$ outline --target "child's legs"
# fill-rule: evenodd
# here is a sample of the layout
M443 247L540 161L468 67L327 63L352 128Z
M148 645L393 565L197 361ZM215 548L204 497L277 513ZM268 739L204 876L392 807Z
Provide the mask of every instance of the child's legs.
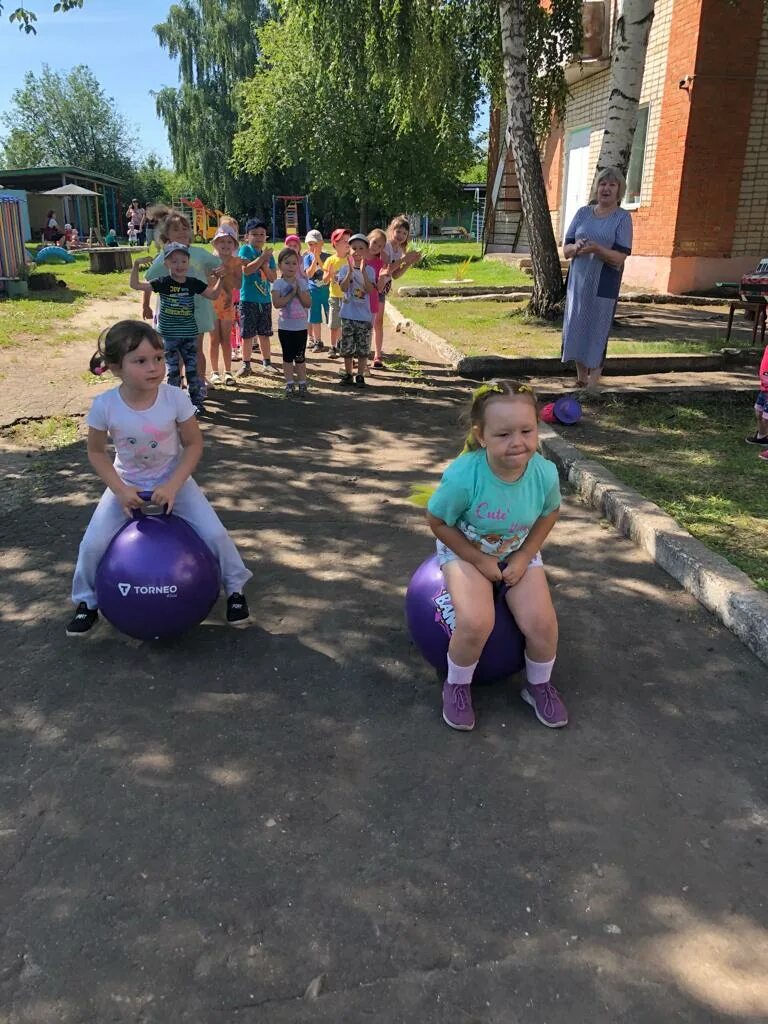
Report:
M201 378L198 373L198 356L199 346L202 335L196 337L179 340L179 350L184 363L189 395L194 405L199 406L202 400L201 391Z
M201 382L205 377L207 367L204 349L204 334L202 333L197 335L196 340L196 366Z
M558 638L558 625L555 611L552 602L544 568L540 566L530 566L518 583L506 592L506 602L526 640L526 653L529 659L536 662L547 662L556 658Z
M236 547L218 516L197 484L189 477L177 494L173 511L193 527L217 558L226 595L242 591L252 574L244 564Z
M221 321L217 320L214 325L214 329L210 332L209 353L211 370L218 374L219 370L219 351L221 344L221 333L219 329Z
M259 335L258 339L263 361L267 362L271 361L271 340L269 336L263 335Z
M358 375L364 376L367 366L368 357L370 350L372 327L371 323L359 322L356 328L356 335L357 339L356 344L358 368Z
M308 321L308 334L310 339L321 341L322 306L320 289L314 288L310 288L311 306Z
M494 625L495 613L492 585L475 567L460 559L456 558L445 563L442 568L446 586L450 594L456 617L454 630L449 643L448 655L456 665L469 666L478 661Z
M375 361L381 361L383 350L383 327L385 298L382 294L379 299L379 307L375 315L373 326L374 357Z
M263 304L256 304L256 322L257 328L256 333L258 337L260 347L263 361L267 362L271 362L271 337L273 333L272 322L272 307L271 303L265 303Z
M164 344L165 359L167 371L167 383L172 386L179 387L181 382L180 367L180 362L179 339L173 338L163 338Z
M217 325L219 333L219 343L224 365L225 372L231 372L232 356L232 351L230 341L232 326L232 320L218 320Z
M330 334L331 344L333 348L337 348L342 335L341 306L341 299L331 296L329 299L329 312Z
M100 562L113 536L127 521L126 514L113 492L107 488L103 494L92 516L80 545L72 585L72 599L75 606L84 600L90 609L96 608L95 577Z

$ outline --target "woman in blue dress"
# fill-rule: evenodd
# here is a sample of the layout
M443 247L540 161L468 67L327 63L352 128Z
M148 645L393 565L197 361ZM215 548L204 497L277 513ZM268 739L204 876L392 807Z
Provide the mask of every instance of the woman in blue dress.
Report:
M575 360L578 384L586 387L589 392L597 392L604 363L608 339L619 294L624 262L631 252L632 240L632 223L630 214L620 206L626 186L624 176L615 168L607 167L599 173L596 186L596 202L580 208L576 213L567 231L563 248L565 258L571 260L564 316L562 362Z

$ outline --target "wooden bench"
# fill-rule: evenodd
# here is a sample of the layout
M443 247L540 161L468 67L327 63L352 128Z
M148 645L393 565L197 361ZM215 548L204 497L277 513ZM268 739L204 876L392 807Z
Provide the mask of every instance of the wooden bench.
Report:
M465 238L469 237L469 234L465 228L461 226L445 226L440 228L440 235L448 237L458 237Z
M103 274L122 270L131 269L132 263L131 254L136 251L136 247L121 246L117 247L89 247L78 250L80 252L88 252L90 260L90 269L92 273Z
M766 329L766 313L767 307L765 301L757 300L753 301L735 300L731 300L729 304L729 311L726 338L726 343L730 340L735 310L744 308L746 316L750 311L753 315L752 346L756 345L756 339L758 327L761 327L761 344L764 344Z

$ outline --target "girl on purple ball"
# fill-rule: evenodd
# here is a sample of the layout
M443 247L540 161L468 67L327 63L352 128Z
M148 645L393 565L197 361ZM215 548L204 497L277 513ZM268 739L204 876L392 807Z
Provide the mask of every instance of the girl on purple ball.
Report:
M427 501L427 521L437 539L437 554L457 618L448 649L448 673L443 689L443 720L454 729L471 730L476 722L470 692L474 672L495 620L493 584L507 584L506 601L526 642L525 660L527 681L521 693L541 723L553 729L567 725L567 710L551 681L558 640L558 624L539 550L559 517L560 495L557 468L537 452L538 404L533 390L528 385L502 380L485 384L475 390L469 415L470 428L463 452L446 468L440 484Z
M244 624L249 617L248 605L241 591L252 574L246 567L225 528L191 475L203 454L203 439L188 392L164 383L165 357L163 340L152 327L139 321L122 320L103 333L89 370L98 376L108 370L119 379L120 385L97 396L87 416L89 462L106 487L80 545L71 594L77 611L65 630L69 637L84 637L99 620L95 588L96 570L111 540L133 511L144 504L138 492L151 491L153 504L164 505L191 525L217 558L227 597L227 621L234 626ZM115 447L114 463L107 451L108 438Z

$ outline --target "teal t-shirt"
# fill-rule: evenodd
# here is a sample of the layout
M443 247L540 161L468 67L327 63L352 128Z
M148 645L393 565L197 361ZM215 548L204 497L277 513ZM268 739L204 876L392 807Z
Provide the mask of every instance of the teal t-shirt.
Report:
M496 476L489 467L485 449L479 449L461 455L450 464L443 474L440 484L429 500L427 507L430 513L450 526L455 526L483 553L493 555L501 560L519 548L538 519L560 507L559 477L556 466L535 452L518 481L507 482Z
M240 295L241 301L266 304L271 302L271 283L260 269L254 274L247 275L243 272ZM248 244L243 244L239 250L239 256L249 261L255 260L261 255L262 251ZM276 270L276 264L273 256L270 256L268 265L270 270Z

